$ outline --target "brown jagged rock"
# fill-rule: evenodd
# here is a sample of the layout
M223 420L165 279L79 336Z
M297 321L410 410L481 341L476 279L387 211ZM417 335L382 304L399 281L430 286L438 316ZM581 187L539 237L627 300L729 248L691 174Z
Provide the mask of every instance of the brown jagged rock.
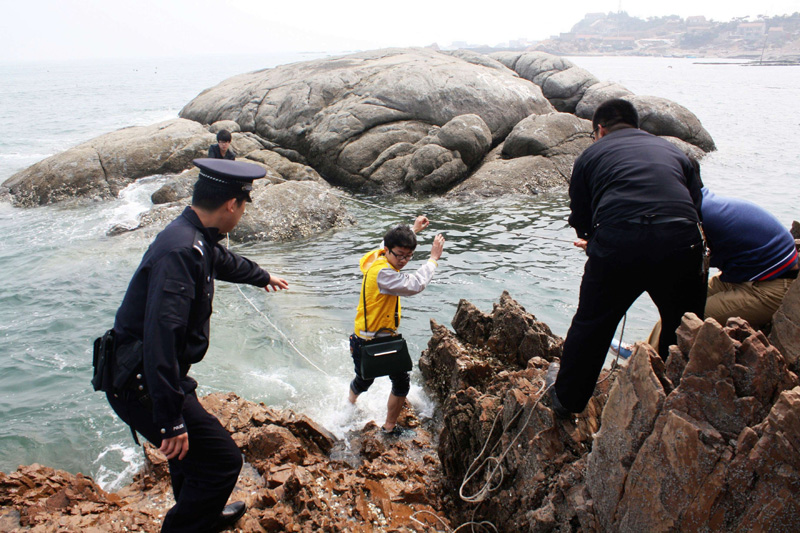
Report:
M686 362L675 388L666 397L648 356L650 348L640 343L610 392L588 462L586 485L601 530L614 531L749 531L753 530L794 531L800 527L800 517L795 499L800 482L800 458L796 452L800 433L800 381L787 367L782 355L764 337L739 318L730 319L724 328L711 318L702 323L688 315L680 326L678 351L672 350L667 372L677 372L681 358Z
M490 314L485 314L466 301L461 301L452 322L455 333L432 321L433 336L420 359L420 367L428 385L443 403L443 427L439 442L439 456L450 491L459 491L470 500L489 502L474 509L470 504L458 504L453 513L462 520L489 520L501 531L543 531L567 527L573 520L589 528L594 522L582 482L584 468L581 460L591 448L592 434L598 430L600 414L609 383L601 384L586 410L576 421L557 421L551 410L539 401L544 389L544 375L550 363L561 354L562 340L504 292ZM570 499L566 501L559 487L564 487Z
M782 303L773 317L773 325L769 340L784 356L791 369L796 372L800 372L800 284L795 280L785 295ZM799 229L800 224L796 223Z

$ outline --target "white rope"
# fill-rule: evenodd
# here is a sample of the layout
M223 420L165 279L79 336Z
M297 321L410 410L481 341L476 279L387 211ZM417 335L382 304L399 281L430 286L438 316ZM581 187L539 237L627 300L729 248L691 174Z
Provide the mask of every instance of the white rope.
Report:
M330 375L314 363L298 349L294 343L273 323L265 313L260 310L242 290L239 284L236 284L237 289L242 296L256 312L260 314L265 320L294 350L298 354L312 366L325 375L330 377ZM226 243L226 247L230 247L230 237L228 233Z
M502 462L507 454L522 434L528 425L537 405L552 386L546 388L543 382L537 399L533 404L527 417L517 433L498 457L489 456L485 459L475 468L476 464L486 449L493 433L496 423L503 411L503 407L499 409L482 449L470 465L459 489L459 495L463 501L470 503L478 503L484 501L490 492L502 485L503 476ZM487 475L485 484L474 495L464 495L465 485L490 462L494 462L495 466ZM499 439L492 448L492 452L500 444L500 440L520 413L524 410L524 406L515 413L504 427ZM493 484L492 480L499 474L499 480Z
M310 364L325 375L330 377L330 375L314 363L298 349L292 341L272 322L266 314L259 310L247 295L242 291L241 287L237 284L237 288L240 293L256 312L258 312L274 330L278 332L281 336L294 350L298 354Z

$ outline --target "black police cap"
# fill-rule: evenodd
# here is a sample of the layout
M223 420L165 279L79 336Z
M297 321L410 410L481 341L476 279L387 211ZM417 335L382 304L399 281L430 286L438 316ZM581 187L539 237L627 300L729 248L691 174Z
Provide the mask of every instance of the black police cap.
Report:
M252 182L256 179L263 178L266 174L265 169L255 164L232 160L208 158L201 158L193 160L194 165L200 169L199 178L213 182L218 185L229 189L233 191L239 191L250 192L252 189Z

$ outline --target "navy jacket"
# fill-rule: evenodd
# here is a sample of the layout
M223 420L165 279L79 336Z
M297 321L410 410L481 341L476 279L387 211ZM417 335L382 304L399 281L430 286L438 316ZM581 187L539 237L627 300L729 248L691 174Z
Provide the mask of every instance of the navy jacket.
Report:
M668 141L635 128L626 128L609 133L588 147L575 161L569 188L571 213L568 220L580 238L589 239L598 225L609 225L647 215L658 215L685 218L695 222L699 221L702 196L700 179L688 157Z
M215 228L205 228L193 210L187 207L182 214L160 232L145 254L130 283L115 320L115 330L118 346L141 339L143 346L144 378L153 403L154 422L162 429L162 434L166 439L185 432L182 415L184 394L195 389L198 383L187 375L191 365L203 359L209 344L209 327L214 289L214 279L263 287L269 283L270 275L255 263L232 252L217 243L222 237Z
M720 279L726 282L737 283L775 279L782 276L798 264L798 256L794 239L788 230L770 213L756 204L742 199L719 196L704 187L702 208L703 216L703 225L711 252L711 265L721 270Z
M209 147L208 154L208 158L222 159L235 160L236 155L232 148L228 149L224 157L222 156L221 151L218 144L214 144Z

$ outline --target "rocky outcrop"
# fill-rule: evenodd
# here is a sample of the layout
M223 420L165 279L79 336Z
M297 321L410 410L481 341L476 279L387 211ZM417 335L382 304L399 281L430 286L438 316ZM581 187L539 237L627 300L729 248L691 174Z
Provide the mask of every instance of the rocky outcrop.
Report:
M442 52L428 49L385 49L275 67L236 76L204 91L183 108L178 119L153 126L123 129L100 137L45 160L9 178L0 193L10 195L17 206L36 206L75 198L108 199L139 177L178 174L191 168L191 159L205 156L219 129L229 129L236 157L262 163L272 178L322 181L360 191L393 193L496 196L507 194L533 194L563 185L569 178L574 159L589 142L583 118L590 118L599 103L611 97L629 98L640 112L642 129L669 138L697 159L715 145L694 114L664 98L637 96L615 83L602 82L566 59L541 52L502 52L488 56L464 50ZM161 204L177 201L186 193L188 178L181 175L155 194L154 201ZM502 158L492 149L502 145Z
M140 177L162 174L178 173L190 167L192 159L205 156L209 145L215 142L213 136L197 122L181 119L175 119L150 126L125 128L96 138L64 152L50 157L10 177L4 184L11 192L15 205L25 207L44 205L69 199L81 198L106 199L115 197L120 190Z
M598 428L607 385L601 385L584 414L576 421L558 421L541 401L544 388L544 375L550 362L559 358L563 342L504 292L490 314L484 314L467 301L461 300L452 322L454 332L432 321L433 336L420 360L420 367L428 387L442 403L443 425L439 446L439 455L449 491L464 498L455 512L460 522L488 520L500 531L594 530L594 519L586 505L582 482L586 454L591 449L592 435Z
M545 369L560 350L560 343L505 293L491 314L484 314L462 300L453 320L454 333L433 322L430 344L419 363L429 387L443 404L444 419L439 448L442 469L450 491L461 493L458 520L486 520L502 531L731 531L752 530L795 531L800 524L793 495L800 485L800 456L796 453L800 435L800 381L765 337L739 318L730 319L724 328L712 319L704 321L686 314L666 364L646 344L638 344L627 366L602 375L587 409L572 421L556 421L542 396Z
M331 183L359 189L377 189L395 191L399 183L406 183L406 191L441 190L454 176L464 174L458 163L469 169L471 161L451 145L473 145L476 132L469 129L453 128L466 137L438 143L433 139L420 143L436 127L443 127L461 115L476 115L488 129L493 143L501 141L518 121L530 115L551 112L552 108L538 88L489 60L465 59L427 49L386 49L288 65L233 77L202 93L181 110L180 116L203 123L212 123L222 119L235 120L241 128L301 154ZM413 166L415 174L406 181L405 172ZM394 160L403 156L403 165Z
M238 242L261 241L289 241L316 235L333 228L339 228L355 224L355 220L347 211L337 196L332 195L330 186L310 181L297 182L293 181L255 188L251 195L253 199L239 223L230 234L231 239Z
M620 98L628 95L632 95L633 93L621 85L615 82L604 81L595 84L588 87L583 94L575 109L575 114L579 117L584 119L591 120L597 107L606 100L614 98Z
M511 158L539 155L549 157L560 155L578 156L592 143L591 136L592 129L591 122L577 117L568 113L551 113L544 115L533 115L519 122L505 140L502 152L504 158Z
M499 52L489 55L509 68L515 71L522 77L531 81L542 88L543 94L558 111L570 113L574 113L577 106L587 89L599 82L591 73L575 65L567 59L543 52Z
M383 438L378 427L371 423L345 444L307 417L288 411L279 411L241 399L232 394L212 394L201 399L206 409L217 417L243 452L246 462L231 499L247 502L248 510L235 527L242 533L401 530L426 530L433 525L449 524L449 518L436 510L444 507L438 488L438 460L431 447L431 435L407 409L401 415L402 424L416 428L414 439ZM30 531L36 533L52 533L70 531L133 531L158 532L164 514L173 504L165 459L150 444L144 444L146 468L131 485L116 493L106 493L89 478L36 465L24 467L8 475L0 473L0 528L4 531ZM349 461L331 460L332 456L347 457Z
M545 394L544 375L551 362L559 358L563 341L504 292L489 314L462 299L451 323L452 330L431 320L432 336L419 364L428 389L442 407L439 443L409 410L402 412L400 423L417 431L413 438L387 439L373 422L341 441L303 415L245 401L232 394L212 394L201 401L218 418L245 455L246 465L231 499L247 501L248 511L236 528L243 533L292 531L426 531L483 521L487 529L502 531L799 531L796 497L800 481L800 380L764 335L736 317L723 326L687 313L665 363L647 344L638 343L627 365L603 372L586 410L569 421L555 418ZM163 513L172 505L165 462L150 445L145 446L147 468L126 488L115 494L104 493L91 479L34 465L0 476L0 529L49 533L68 531L158 531Z
M248 205L239 223L229 235L233 242L273 241L284 242L318 235L330 230L354 225L356 221L330 187L316 181L287 181L275 179L273 185L267 180L256 181L251 195L253 202ZM189 183L194 183L197 170L179 176L154 193L154 201L166 198L167 203L161 203L139 216L136 227L113 227L107 232L110 236L130 231L139 230L159 231L182 212L189 203L190 188L186 188ZM188 194L176 200L172 199L182 194Z
M663 365L649 346L639 344L626 371L621 372L609 396L587 465L586 486L603 531L756 530L792 531L800 527L800 519L792 495L800 484L800 459L796 452L800 436L800 388L797 376L788 370L782 355L760 334L739 318L730 319L724 328L712 319L702 322L688 315L679 331L679 345L671 348L667 366L682 368L674 383L663 372Z
M655 135L676 137L696 146L706 152L715 151L716 147L714 141L694 114L686 108L668 99L652 96L633 95L622 97L634 104L639 116L640 128Z
M544 52L500 52L489 55L542 88L542 92L558 111L576 114L578 117L590 120L598 105L609 98L623 98L632 102L638 111L640 118L640 128L655 135L676 137L699 148L705 152L714 151L716 147L710 135L702 126L696 116L683 106L664 98L649 96L637 96L621 85L611 82L601 82L588 72L576 66L567 59Z
M774 346L781 352L792 370L800 374L800 284L796 279L785 295L782 304L775 313L769 339Z
M490 152L479 167L464 181L449 192L447 196L459 198L480 197L491 198L510 194L525 195L536 195L540 193L566 187L569 183L575 157L571 155L556 155L549 157L541 155L522 156L509 159L502 157L503 143Z

